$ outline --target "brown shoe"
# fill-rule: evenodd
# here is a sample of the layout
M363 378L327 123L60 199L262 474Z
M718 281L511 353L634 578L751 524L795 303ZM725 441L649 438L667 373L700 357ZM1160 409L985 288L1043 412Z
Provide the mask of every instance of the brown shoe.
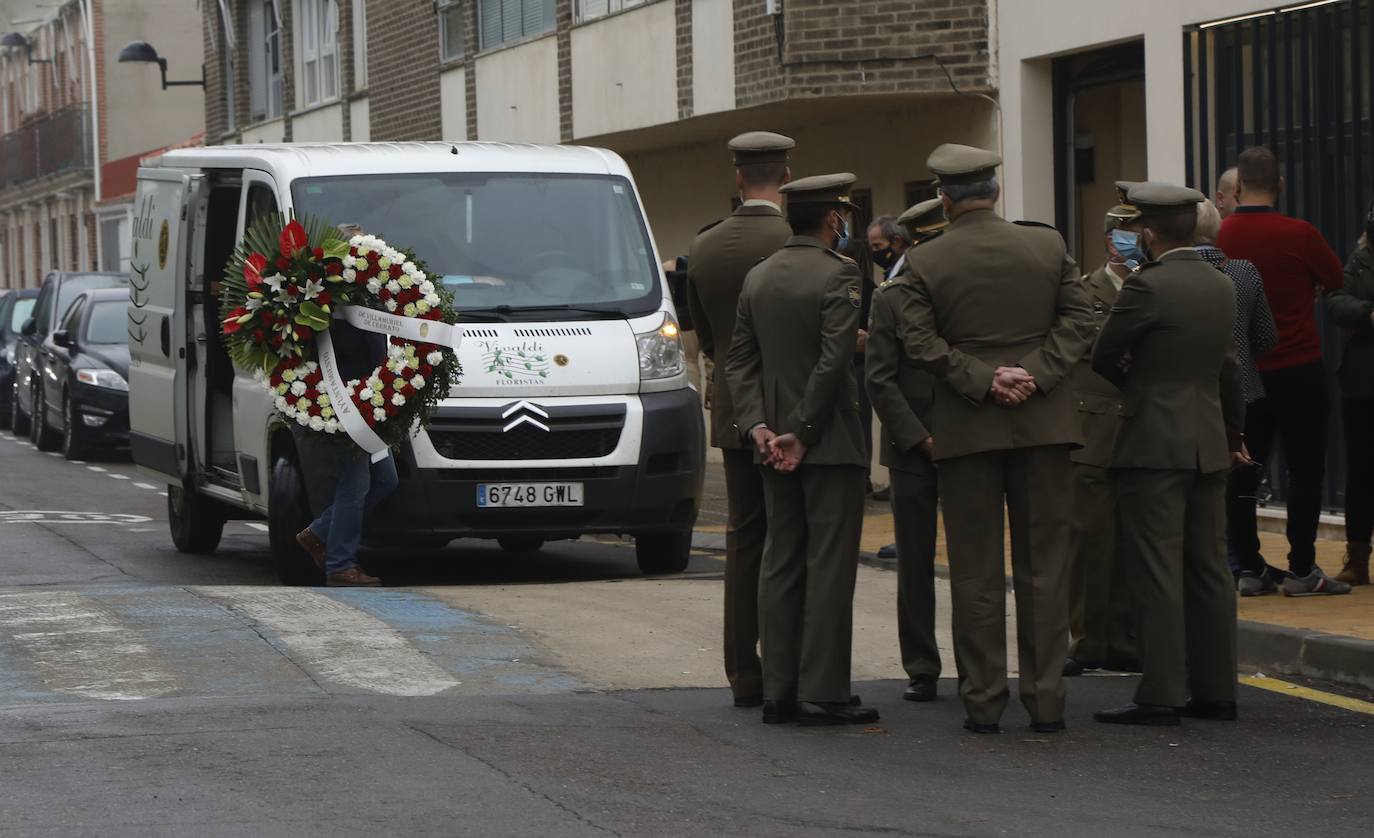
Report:
M326 554L326 544L308 527L295 536L297 542L311 557L321 573L325 572Z
M1348 543L1342 571L1336 575L1335 580L1352 585L1370 585L1369 567L1372 547L1368 544Z
M378 587L382 585L381 580L364 572L358 566L354 565L342 571L328 575L326 585L330 587Z

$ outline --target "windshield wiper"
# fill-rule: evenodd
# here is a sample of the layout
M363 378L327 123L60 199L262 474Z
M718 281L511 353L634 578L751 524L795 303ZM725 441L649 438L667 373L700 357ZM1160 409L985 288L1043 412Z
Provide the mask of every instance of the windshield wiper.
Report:
M603 319L621 319L626 317L625 312L618 308L612 307L602 307L568 304L552 304L548 305L510 307L504 306L496 307L500 310L517 313L556 311L563 311L596 314Z
M458 308L459 320L469 319L474 320L487 320L493 322L509 322L509 315L512 310L510 306L504 305L484 308Z

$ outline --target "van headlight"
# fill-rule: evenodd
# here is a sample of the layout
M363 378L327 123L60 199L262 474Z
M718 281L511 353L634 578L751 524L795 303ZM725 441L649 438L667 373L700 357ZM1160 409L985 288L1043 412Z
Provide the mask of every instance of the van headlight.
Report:
M90 385L120 391L128 391L128 385L125 379L115 371L111 370L82 369L77 371L77 378L79 382Z
M669 378L682 374L685 369L685 357L678 325L671 317L665 317L663 324L654 331L636 334L641 380L649 380Z

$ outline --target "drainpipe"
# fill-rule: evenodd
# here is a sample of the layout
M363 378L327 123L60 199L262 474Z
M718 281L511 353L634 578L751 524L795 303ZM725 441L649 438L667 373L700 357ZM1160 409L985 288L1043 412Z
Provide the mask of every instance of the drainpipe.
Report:
M102 198L102 177L100 155L99 93L100 89L95 52L95 37L92 4L95 0L78 0L84 32L88 66L89 94L91 121L93 184L93 197L90 216L94 219L96 237L95 252L90 254L90 262L93 269L100 269L99 259L102 243L101 225L95 214L95 210Z

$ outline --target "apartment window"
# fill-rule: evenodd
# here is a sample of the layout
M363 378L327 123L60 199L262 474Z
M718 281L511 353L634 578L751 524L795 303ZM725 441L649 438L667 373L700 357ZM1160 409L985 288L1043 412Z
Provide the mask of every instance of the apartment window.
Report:
M576 0L576 22L588 21L643 4L647 0Z
M354 81L353 86L354 91L366 89L368 84L367 59L367 33L366 4L365 0L354 0L352 4L353 16Z
M459 0L438 0L441 60L446 61L464 57L465 5Z
M303 94L299 105L308 107L338 98L339 82L337 4L334 0L298 0L301 65L301 82L297 89Z
M248 11L250 114L255 122L282 116L282 82L280 36L280 24L275 0L250 0Z
M479 0L479 29L482 50L553 30L555 25L555 0Z

